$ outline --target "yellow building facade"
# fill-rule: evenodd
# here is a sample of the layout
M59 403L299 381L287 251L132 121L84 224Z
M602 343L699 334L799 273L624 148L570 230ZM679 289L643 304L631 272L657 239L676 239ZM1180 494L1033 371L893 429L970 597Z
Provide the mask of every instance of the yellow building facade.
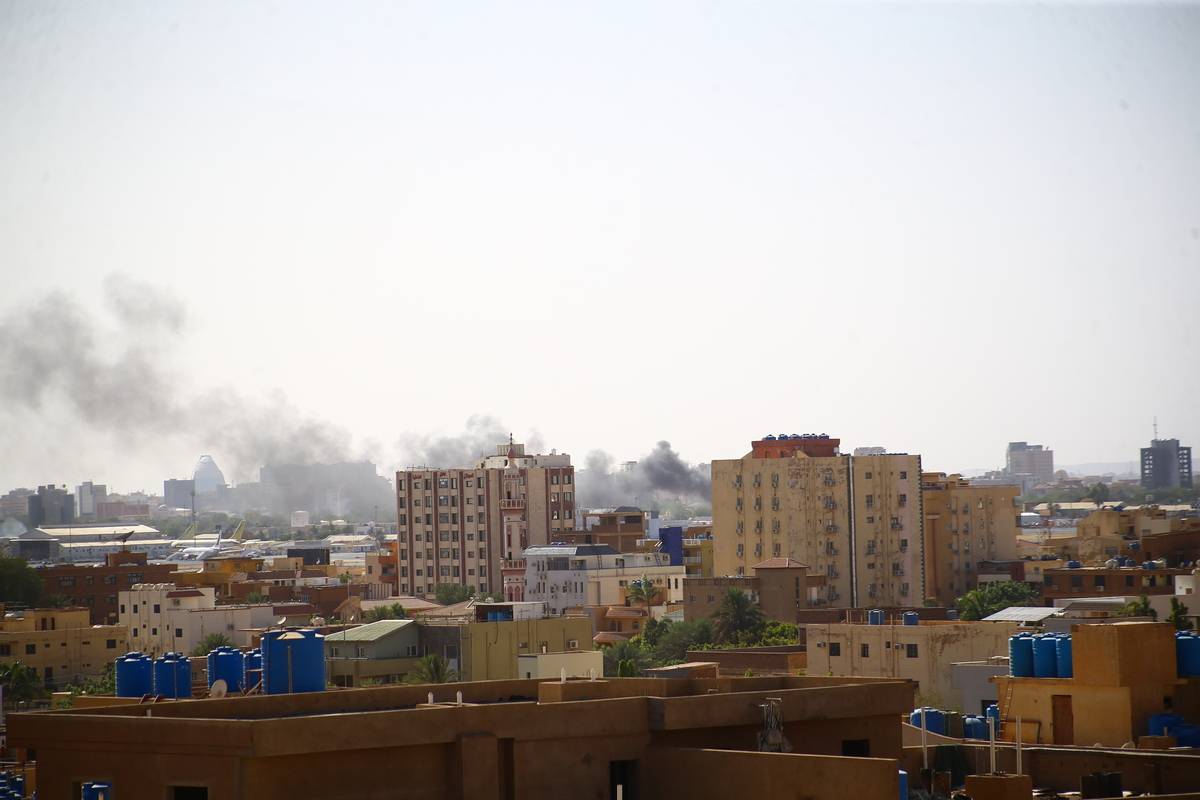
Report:
M980 561L1013 560L1017 559L1018 505L1019 486L993 485L976 485L956 474L924 473L921 480L921 501L924 519L926 596L941 605L951 605L957 597L977 587L977 568Z
M838 453L839 440L821 436L765 438L752 443L752 451L742 458L712 461L714 576L750 575L752 566L770 558L787 557L808 565L814 573L827 577L820 603L838 606L919 604L924 595L921 552L920 456L903 454L849 456Z
M5 613L0 621L0 663L19 662L36 670L43 684L50 689L102 675L106 666L128 650L128 630L120 625L91 625L88 608L54 608Z

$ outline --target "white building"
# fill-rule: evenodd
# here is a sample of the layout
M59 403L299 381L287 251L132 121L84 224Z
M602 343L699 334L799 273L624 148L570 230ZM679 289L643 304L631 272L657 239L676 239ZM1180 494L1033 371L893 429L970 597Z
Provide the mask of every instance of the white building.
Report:
M606 545L559 545L531 546L525 552L526 568L524 597L526 601L545 602L551 615L561 615L568 609L589 605L624 605L629 582L639 580L644 576L659 588L661 599L670 602L683 602L682 582L686 572L685 566L671 566L669 554L657 552L637 553L621 553Z
M130 630L130 648L155 656L164 652L182 652L189 655L205 637L211 634L223 634L237 647L250 647L252 630L266 628L279 622L272 604L236 605L216 605L214 587L180 587L171 583L158 584L136 584L128 590L119 592L119 623Z
M77 486L75 491L76 497L76 515L81 518L95 517L97 509L97 503L104 502L107 498L106 486L87 481Z

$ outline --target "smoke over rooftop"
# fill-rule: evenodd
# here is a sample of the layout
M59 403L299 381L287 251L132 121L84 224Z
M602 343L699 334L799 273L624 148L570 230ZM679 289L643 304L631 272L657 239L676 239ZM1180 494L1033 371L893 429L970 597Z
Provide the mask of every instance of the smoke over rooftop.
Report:
M614 471L614 458L604 451L593 451L588 454L582 469L577 469L578 502L581 507L604 507L631 504L647 509L681 506L709 507L711 503L711 472L708 464L687 464L667 441L659 441L652 451L632 465L623 465Z

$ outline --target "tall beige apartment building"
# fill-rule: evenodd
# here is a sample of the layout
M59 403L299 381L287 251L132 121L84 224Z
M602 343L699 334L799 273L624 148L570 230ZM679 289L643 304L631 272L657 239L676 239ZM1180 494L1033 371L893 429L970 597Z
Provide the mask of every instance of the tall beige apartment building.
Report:
M920 456L903 454L841 455L838 441L823 434L768 436L751 443L752 451L740 459L712 461L714 575L749 575L755 565L769 558L788 557L810 566L810 572L826 576L823 602L835 606L880 605L919 605L924 597L922 516L920 509Z
M497 446L495 454L483 457L473 468L447 469L414 469L396 472L399 593L433 597L437 584L462 584L484 592L502 594L502 563L519 560L527 547L551 543L557 533L573 529L575 502L574 469L567 454L528 455L521 444L511 442Z
M1021 487L1013 485L976 485L956 474L926 473L922 476L922 503L924 519L926 588L928 597L943 605L951 604L959 596L977 587L978 565L980 561L1015 560L1019 508L1016 500Z

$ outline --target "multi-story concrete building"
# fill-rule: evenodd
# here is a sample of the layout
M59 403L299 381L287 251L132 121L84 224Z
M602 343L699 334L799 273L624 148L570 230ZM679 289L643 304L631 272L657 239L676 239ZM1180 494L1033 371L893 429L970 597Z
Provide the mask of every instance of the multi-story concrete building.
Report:
M806 626L808 673L814 675L825 675L905 678L917 682L918 702L943 707L955 706L960 696L952 682L951 663L983 660L1008 653L1008 639L1016 630L1018 624L1009 622L976 622L922 621L915 625L893 624L810 624ZM959 709L974 714L977 708Z
M287 609L277 604L215 605L215 591L210 587L179 587L172 583L158 584L139 584L119 593L119 623L128 631L130 644L133 648L152 655L168 652L190 653L209 634L224 634L236 647L249 647L252 643L251 629L263 629L277 623L280 614Z
M36 493L28 496L28 519L31 527L40 527L44 525L68 525L75 520L75 497L65 489L50 485L39 486Z
M97 504L105 501L107 497L106 486L88 481L77 486L75 492L77 515L82 519L93 519L97 517Z
M0 519L11 517L28 517L28 498L36 492L26 488L16 488L0 496Z
M683 565L671 566L669 555L659 552L620 553L607 545L564 545L536 545L525 550L526 570L523 597L526 601L545 602L550 615L560 615L568 610L587 606L624 604L630 583L644 577L652 582L659 591L657 603L681 602L683 597L682 582L687 573Z
M1031 475L1037 483L1051 483L1054 477L1053 451L1041 445L1031 445L1027 442L1010 442L1007 447L1005 472L1011 476Z
M191 509L194 503L195 495L195 481L191 479L164 479L163 491L164 503L168 508L179 509Z
M1042 587L1042 595L1048 605L1053 605L1055 600L1073 598L1113 597L1135 599L1142 595L1175 595L1174 580L1176 576L1190 575L1192 570L1188 568L1160 568L1146 569L1139 566L1122 567L1116 566L1082 566L1084 567L1045 570Z
M686 577L683 583L684 616L686 621L708 618L715 614L730 589L738 589L746 593L760 608L767 619L788 622L798 621L802 616L801 612L814 606L822 595L827 578L823 575L811 574L809 566L784 557L769 559L751 567L752 575L725 577Z
M149 564L145 552L120 551L106 555L104 565L57 564L39 568L38 573L43 582L46 597L59 596L66 598L72 606L87 608L91 624L119 624L119 592L138 584L168 582L174 570L174 564Z
M414 469L395 473L399 539L398 545L399 593L433 597L437 584L461 584L482 592L501 593L503 562L519 560L527 547L553 542L557 533L574 528L574 469L567 454L527 455L522 444L510 442L497 447L496 454L482 458L473 469Z
M960 476L941 473L922 473L921 490L923 517L926 597L934 599L940 605L951 605L957 597L975 588L978 582L978 564L983 561L1008 561L1016 559L1017 518L1020 510L1015 501L1020 487L1008 485L976 485Z
M746 575L752 566L770 558L793 558L827 577L823 602L836 606L913 604L924 596L920 494L920 456L904 454L853 456L839 454L839 440L823 435L768 436L752 443L752 451L741 459L712 461L714 575Z
M1149 447L1140 450L1141 476L1141 484L1144 488L1151 489L1182 487L1191 487L1193 479L1191 451L1191 447L1180 446L1179 439L1154 439Z
M67 683L79 683L86 679L102 675L106 666L128 650L128 634L124 627L117 625L90 625L88 608L42 608L4 613L0 605L0 663L19 662L34 669L46 687L52 689Z

